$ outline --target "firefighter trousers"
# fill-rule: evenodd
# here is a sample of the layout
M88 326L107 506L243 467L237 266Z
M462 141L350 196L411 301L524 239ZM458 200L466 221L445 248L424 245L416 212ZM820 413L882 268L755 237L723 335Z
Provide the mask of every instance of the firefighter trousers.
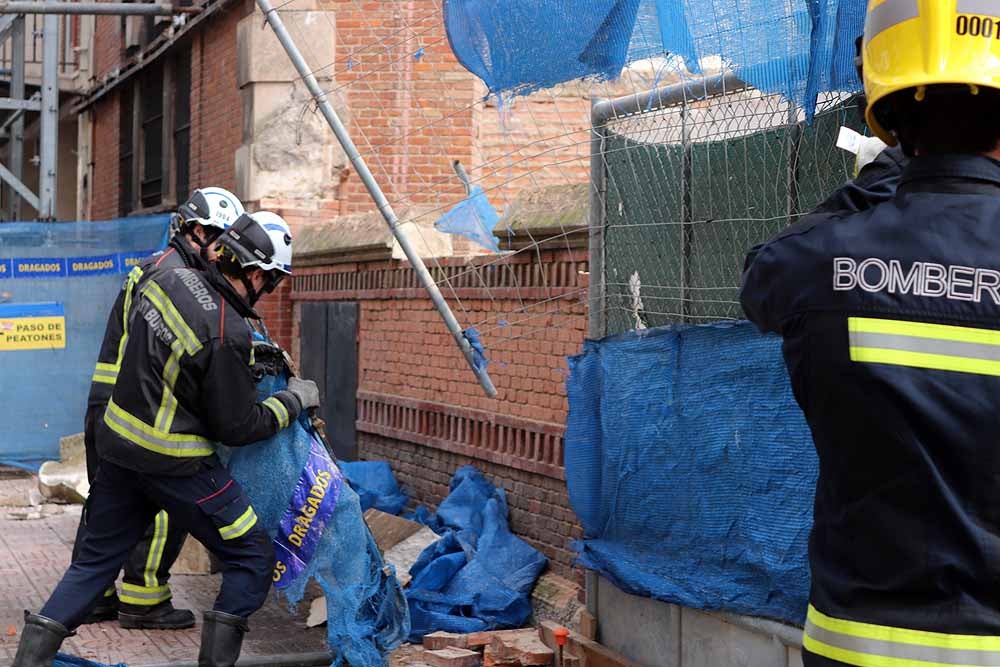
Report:
M156 516L129 554L125 563L121 597L122 602L139 610L165 602L172 597L169 586L170 570L180 553L187 535L176 522L170 521L169 515L161 511ZM95 435L99 421L103 419L105 406L89 406L85 418L85 448L88 479L92 485L100 462L95 443ZM86 514L83 514L79 525L72 557L75 562L78 556ZM109 597L115 594L115 589L111 587L101 595Z
M269 537L260 524L247 496L239 485L218 462L206 463L194 476L174 477L136 472L102 460L84 510L86 517L75 559L40 613L72 629L78 626L117 577L130 551L159 512L165 510L178 527L192 535L223 562L222 586L213 609L245 619L264 603L273 576L274 552Z

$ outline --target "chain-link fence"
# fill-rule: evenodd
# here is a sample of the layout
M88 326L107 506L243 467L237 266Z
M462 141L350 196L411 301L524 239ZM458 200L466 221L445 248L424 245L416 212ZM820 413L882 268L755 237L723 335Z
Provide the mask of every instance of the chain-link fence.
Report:
M695 323L742 318L737 294L745 252L812 209L852 175L853 156L835 147L840 126L863 127L854 100L844 94L821 97L813 122L806 123L804 112L780 96L761 93L728 76L709 80L675 86L643 99L623 99L624 104L607 103L605 117L594 122L598 144L593 171L598 210L597 223L603 222L603 333L611 334L633 329L683 322Z

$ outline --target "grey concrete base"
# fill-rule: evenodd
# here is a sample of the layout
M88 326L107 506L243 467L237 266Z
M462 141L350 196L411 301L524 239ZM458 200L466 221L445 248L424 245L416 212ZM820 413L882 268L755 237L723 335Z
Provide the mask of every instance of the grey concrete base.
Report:
M702 612L624 593L604 579L598 579L596 601L600 642L643 667L801 667L800 630L783 624L732 615Z

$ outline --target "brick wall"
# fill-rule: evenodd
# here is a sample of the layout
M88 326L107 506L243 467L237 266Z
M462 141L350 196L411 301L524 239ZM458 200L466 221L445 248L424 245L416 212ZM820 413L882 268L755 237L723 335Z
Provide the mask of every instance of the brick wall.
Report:
M590 165L590 100L586 90L578 86L568 86L550 91L543 91L507 102L504 107L492 102L476 107L474 120L475 142L474 166L470 173L489 194L497 208L501 208L523 189L588 182Z
M94 165L91 191L90 220L104 220L116 217L119 211L120 182L119 175L119 92L107 96L95 106L93 116L92 158Z
M297 270L290 299L297 304L305 300L356 301L360 305L358 420L360 457L388 460L401 482L413 492L417 502L435 507L446 495L448 480L458 467L472 463L509 492L514 529L550 557L556 569L565 574L572 566L567 542L580 536L566 497L562 453L562 437L567 407L565 390L566 356L580 352L586 328L586 303L579 272L587 269L585 249L562 250L512 256L491 267L479 265L491 260L440 260L439 276L446 274L455 291L444 290L462 325L479 324L491 363L489 370L498 391L498 398L487 399L407 263L390 260L340 263ZM293 341L298 339L298 321L292 331Z
M236 182L234 156L242 141L242 107L237 78L237 28L239 21L251 11L252 5L246 0L225 7L200 29L190 42L191 56L191 138L190 181L193 187L212 185L236 191Z

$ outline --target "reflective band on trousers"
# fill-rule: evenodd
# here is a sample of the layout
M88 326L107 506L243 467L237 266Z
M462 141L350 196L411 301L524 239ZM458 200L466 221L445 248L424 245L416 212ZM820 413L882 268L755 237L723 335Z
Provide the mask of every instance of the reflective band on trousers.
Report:
M823 614L810 605L808 609L803 645L810 653L859 667L1000 667L1000 636L958 635L891 627L832 618Z
M1000 330L974 328L916 322L853 317L848 319L850 358L856 362L886 364L1000 377Z
M154 518L154 532L145 564L144 577L144 582L147 587L152 588L160 586L157 573L161 564L165 545L169 530L169 518L165 511L161 510Z
M235 521L231 524L219 529L219 533L223 540L230 540L235 539L244 535L256 524L258 519L252 507L248 507L246 511Z
M196 457L209 456L215 452L214 443L197 435L166 433L146 424L117 405L112 398L108 404L104 419L109 428L124 439L148 450L168 456L179 457Z
M122 582L122 594L119 596L121 601L129 604L147 606L153 606L171 598L171 592L169 586L146 587Z
M972 14L984 16L1000 17L1000 2L997 0L958 0L957 5L957 11L961 14Z
M864 33L864 39L866 44L872 39L883 32L901 23L919 17L919 9L917 0L888 0L882 4L870 9L867 16Z

